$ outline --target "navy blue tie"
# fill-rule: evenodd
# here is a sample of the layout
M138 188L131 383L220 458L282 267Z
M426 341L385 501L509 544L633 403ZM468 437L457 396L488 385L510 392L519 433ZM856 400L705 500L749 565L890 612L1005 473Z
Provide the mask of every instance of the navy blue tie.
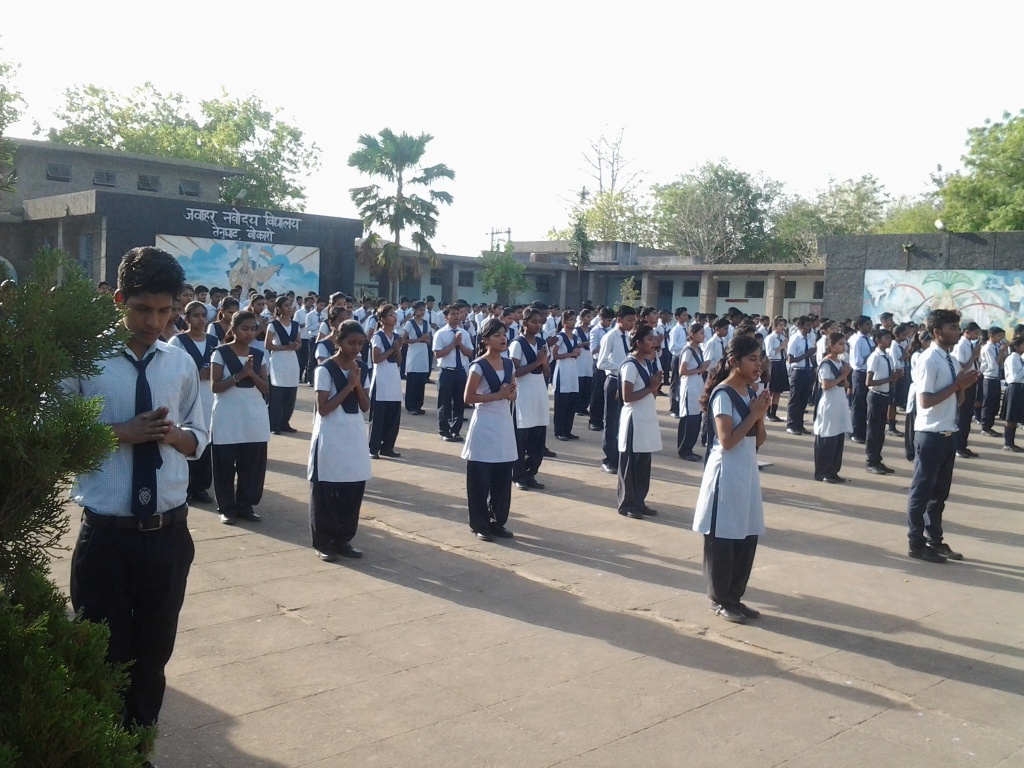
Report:
M461 353L460 349L461 345L460 337L458 331L454 331L454 335L456 343L455 354L455 365L456 369L461 369L462 367Z
M157 470L163 465L158 442L150 441L133 445L131 512L136 517L144 521L156 513L157 506ZM146 376L146 369L157 353L152 354L140 361L136 360L125 351L124 355L138 371L135 395L135 415L153 410L153 405L151 389Z

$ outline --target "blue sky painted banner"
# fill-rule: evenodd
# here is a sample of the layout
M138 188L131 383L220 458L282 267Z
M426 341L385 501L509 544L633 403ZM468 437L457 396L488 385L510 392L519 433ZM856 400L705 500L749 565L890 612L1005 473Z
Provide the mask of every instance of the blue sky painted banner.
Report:
M985 329L994 325L1011 332L1015 325L1022 322L1022 304L1024 300L1024 271L998 270L866 270L863 299L863 313L877 322L881 312L893 312L896 322L906 321L923 322L929 312L935 309L954 309L960 311L964 323L974 321Z

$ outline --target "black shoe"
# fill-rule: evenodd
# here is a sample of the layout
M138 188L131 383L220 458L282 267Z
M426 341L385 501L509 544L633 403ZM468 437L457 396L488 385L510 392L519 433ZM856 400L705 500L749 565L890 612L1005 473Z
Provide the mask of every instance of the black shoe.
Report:
M531 489L536 490L543 490L545 487L545 485L539 482L533 477L528 477L524 483Z
M580 437L570 432L563 436L565 437L569 440L576 440L580 439Z
M231 516L221 513L219 517L221 523L225 525L234 525L236 521L235 517Z
M250 507L240 510L237 516L240 519L252 522L260 522L262 517Z
M272 430L272 434L278 436L279 436L282 434L280 430Z
M543 457L548 458L556 458L557 454L549 449L545 447L543 450Z
M934 563L946 563L948 558L928 546L923 546L919 547L911 547L908 551L908 555L912 558L918 559Z
M524 491L529 490L529 486L526 481L515 481L514 485L518 489Z
M793 435L803 435L807 434L806 430L802 429L786 428L786 432Z
M380 451L380 455L389 458L401 458L401 453L394 451Z
M883 463L879 463L877 466L886 474L894 474L896 470L889 468Z
M569 440L570 438L566 436L562 435L554 435L555 439L559 441L563 441L564 442Z
M670 411L667 415L671 418L679 418L678 413L674 411Z
M949 560L960 561L964 559L962 554L957 552L953 551L949 545L943 542L936 544L928 543L926 546L933 552L942 556Z
M211 503L214 501L206 490L194 494L191 496L191 500L198 503Z
M892 428L887 430L886 435L896 437L904 437L903 433L894 428Z
M721 606L717 612L717 615L733 623L746 623L748 617L735 606Z
M346 543L337 547L337 554L343 557L354 559L362 558L363 554L362 551L356 548L349 543Z
M597 425L592 423L588 425L588 431L601 432L604 430L603 425Z
M750 607L739 601L734 607L738 612L742 614L748 619L757 619L761 617L761 612L756 609Z
M457 442L453 435L440 434L440 439L445 442Z
M865 470L869 473L879 475L884 475L888 474L882 467L881 465L867 465Z
M784 420L776 415L770 414L765 417L770 421L780 423Z
M459 434L455 434L451 436L451 440L454 442L464 442L464 438Z
M957 450L955 455L959 458L966 459L972 458L972 453L966 452L968 451L963 451Z
M645 516L657 516L658 512L656 509L649 507L645 505L641 509L641 513Z
M476 538L482 541L489 542L495 541L493 537L490 533L481 531L477 531L475 534Z
M426 411L422 409L417 409L419 410L413 411L413 415L421 416L419 415L425 415Z
M380 457L379 453L375 452L370 452L370 458L376 460L380 458Z
M847 480L837 475L832 475L830 476L826 476L824 479L825 482L831 484L839 484L846 483Z
M296 433L299 431L289 425L284 425L286 426L282 427L281 432L288 433Z
M491 524L490 533L497 537L509 539L514 537L513 532L502 526Z
M643 514L640 513L634 510L619 510L619 514L627 517L633 519L643 519Z
M697 462L701 461L702 457L695 453L691 452L680 456L681 460L692 462Z
M851 436L850 438L851 442L858 444L864 444L866 440Z
M990 428L982 430L982 434L993 437L1003 437L994 430Z
M317 554L319 559L325 562L335 562L339 556L336 553L329 551L318 551Z
M1024 452L1024 448L1019 447L1014 444L1005 445L1001 448L1005 452L1019 453Z
M603 472L610 474L617 474L617 469L606 463L601 463L600 467Z

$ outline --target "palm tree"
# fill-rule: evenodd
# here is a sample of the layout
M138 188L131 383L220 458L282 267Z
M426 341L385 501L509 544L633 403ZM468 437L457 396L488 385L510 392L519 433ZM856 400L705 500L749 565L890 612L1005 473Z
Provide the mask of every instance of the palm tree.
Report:
M408 267L418 272L419 254L425 255L432 267L437 266L437 257L429 241L436 235L438 204L451 204L453 199L450 193L429 189L427 198L405 192L406 185L428 187L439 179L455 179L455 173L444 164L423 167L421 163L427 144L434 138L428 134L413 136L404 132L397 135L387 127L377 135L362 134L356 142L361 146L349 156L348 165L370 176L382 177L395 189L386 193L376 184L350 189L350 195L368 229L377 224L391 232L391 241L386 241L371 232L360 248L361 258L378 277L387 280L392 300L397 298L399 280ZM408 258L402 254L401 239L405 228L414 229L409 238L416 247L416 255Z

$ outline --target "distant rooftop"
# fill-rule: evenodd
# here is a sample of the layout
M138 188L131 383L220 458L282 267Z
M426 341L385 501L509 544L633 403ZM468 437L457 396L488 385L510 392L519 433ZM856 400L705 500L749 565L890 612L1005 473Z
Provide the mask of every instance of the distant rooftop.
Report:
M58 152L83 156L105 156L127 160L134 160L180 168L196 169L219 173L224 176L243 176L246 172L240 168L225 166L185 159L163 157L126 152L120 150L97 146L79 146L63 144L46 140L39 140L9 137L5 138L17 147L23 147L49 153Z

